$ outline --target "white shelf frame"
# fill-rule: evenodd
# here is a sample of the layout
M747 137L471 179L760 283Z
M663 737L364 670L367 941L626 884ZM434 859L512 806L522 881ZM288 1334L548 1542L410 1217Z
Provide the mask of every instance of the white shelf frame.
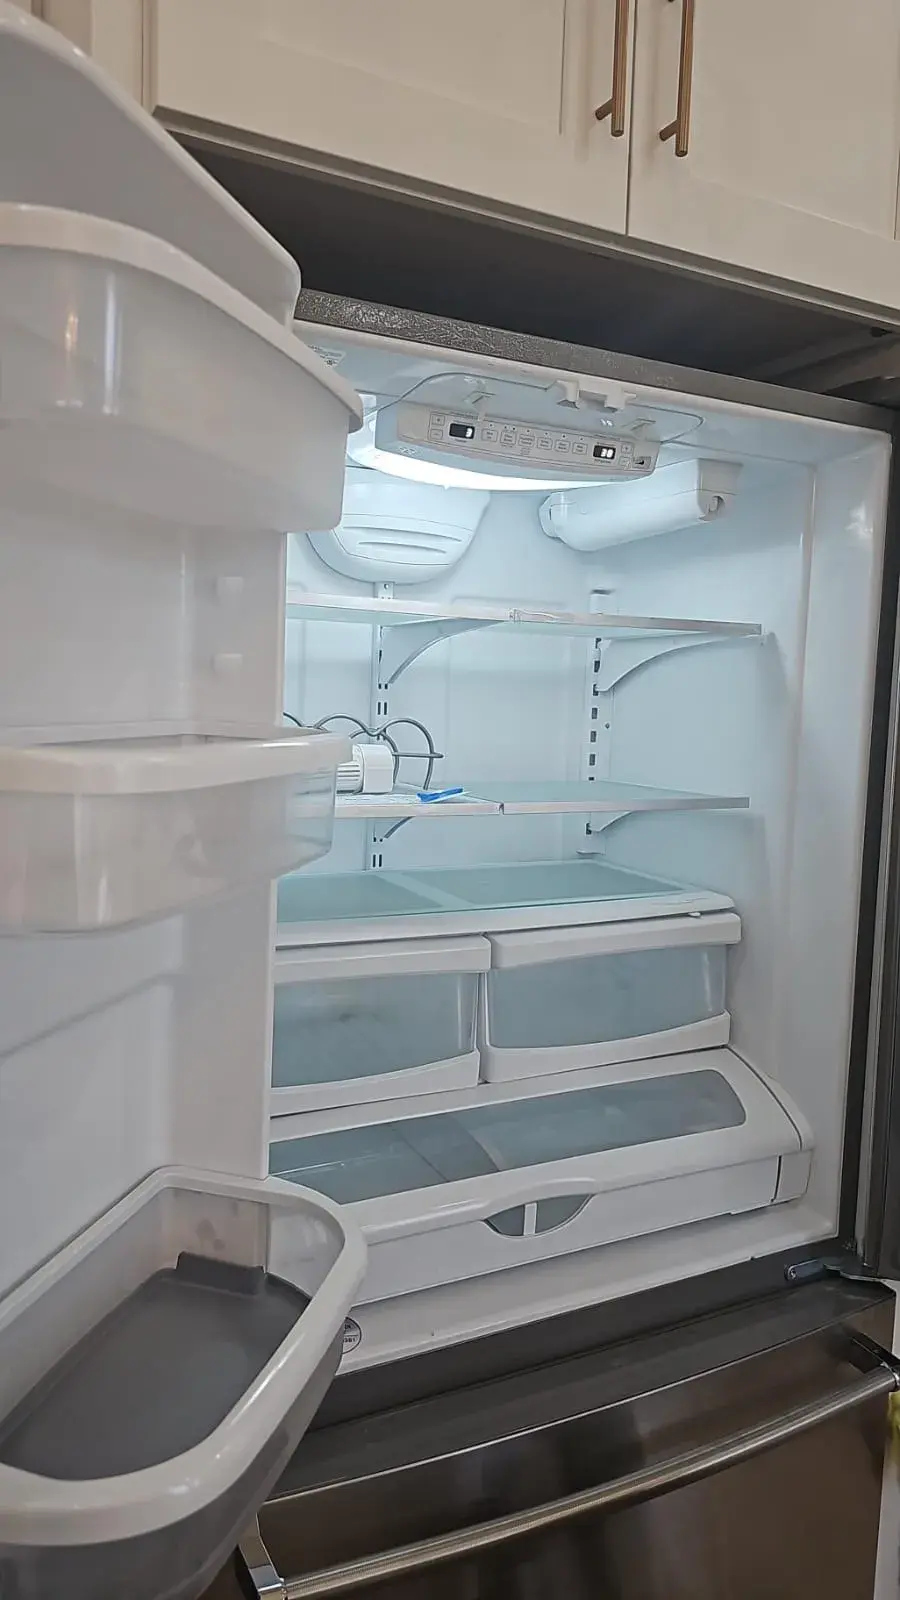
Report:
M607 819L606 825L634 813L737 809L748 809L750 797L710 795L599 780L587 780L569 783L507 783L500 781L465 786L461 797L439 802L421 802L414 788L399 787L390 795L338 796L335 815L337 820L390 820L431 818L445 821L465 816L505 815L600 814Z
M353 622L380 628L381 670L383 683L390 687L414 661L433 645L458 634L490 627L519 629L616 641L645 641L653 646L650 657L682 643L700 644L729 639L761 639L764 631L758 623L620 615L595 612L568 612L500 604L438 603L369 596L339 596L308 593L295 587L288 587L286 613L288 621ZM646 657L639 650L632 666L640 665Z

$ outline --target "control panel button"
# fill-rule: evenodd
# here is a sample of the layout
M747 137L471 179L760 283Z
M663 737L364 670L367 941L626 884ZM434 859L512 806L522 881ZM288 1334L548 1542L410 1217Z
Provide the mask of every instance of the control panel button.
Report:
M569 453L570 449L570 442L566 439L560 439L556 441L555 447L556 453Z

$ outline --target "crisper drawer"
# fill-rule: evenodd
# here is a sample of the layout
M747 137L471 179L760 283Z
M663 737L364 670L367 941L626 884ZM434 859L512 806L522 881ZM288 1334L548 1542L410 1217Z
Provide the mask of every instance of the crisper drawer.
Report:
M275 968L272 1111L275 1116L466 1087L478 1082L479 1058L476 1046L476 1001L479 976L489 967L490 947L484 938L474 937L327 946L278 953Z
M524 1078L728 1043L731 1021L726 1009L726 946L740 941L740 918L732 912L492 935L492 964L481 990L479 1036L483 1077L487 1082Z
M346 1204L361 1226L370 1248L361 1304L707 1219L748 1211L804 1194L808 1180L812 1140L807 1125L787 1097L728 1050L713 1050L509 1085L480 1085L474 1090L372 1107L349 1120L345 1112L278 1120L272 1123L271 1171Z

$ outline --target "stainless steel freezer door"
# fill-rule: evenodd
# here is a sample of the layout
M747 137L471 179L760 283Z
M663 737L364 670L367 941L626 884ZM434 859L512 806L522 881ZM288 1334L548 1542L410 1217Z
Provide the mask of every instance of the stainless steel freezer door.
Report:
M895 1368L879 1347L890 1344L894 1298L884 1289L834 1281L789 1291L545 1367L319 1430L308 1438L260 1520L263 1543L248 1538L239 1588L234 1573L224 1574L215 1599L255 1593L246 1566L255 1569L255 1592L295 1600L358 1592L383 1600L645 1600L872 1600L888 1396L896 1381Z

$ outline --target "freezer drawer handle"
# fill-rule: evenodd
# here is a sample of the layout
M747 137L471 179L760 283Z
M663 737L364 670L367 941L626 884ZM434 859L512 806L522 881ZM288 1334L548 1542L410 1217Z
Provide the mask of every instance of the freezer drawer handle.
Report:
M471 1556L591 1512L607 1511L693 1483L760 1454L874 1399L900 1389L900 1363L869 1341L853 1339L847 1359L878 1364L853 1382L755 1427L734 1434L712 1444L686 1451L618 1478L531 1509L296 1577L263 1589L252 1582L253 1574L275 1573L257 1529L250 1546L239 1546L238 1563L249 1600L275 1595L281 1600L317 1600L392 1580L456 1558Z

